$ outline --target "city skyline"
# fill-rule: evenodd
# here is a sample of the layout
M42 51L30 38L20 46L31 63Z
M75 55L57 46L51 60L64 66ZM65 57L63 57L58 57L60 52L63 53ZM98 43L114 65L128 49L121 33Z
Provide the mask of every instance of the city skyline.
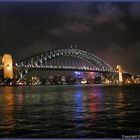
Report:
M140 31L139 23L140 21L140 3L108 3L110 2L103 3L87 2L81 3L83 2L74 3L72 2L68 3L62 2L60 3L0 3L0 21L1 19L0 28L0 39L1 37L0 46L0 54L7 52L12 54L15 61L52 49L66 48L70 48L71 45L75 46L76 43L78 49L83 49L93 53L101 58L114 67L118 64L121 64L124 69L133 73L139 74L140 64L139 60L140 58L139 52L140 50L140 37L139 39Z

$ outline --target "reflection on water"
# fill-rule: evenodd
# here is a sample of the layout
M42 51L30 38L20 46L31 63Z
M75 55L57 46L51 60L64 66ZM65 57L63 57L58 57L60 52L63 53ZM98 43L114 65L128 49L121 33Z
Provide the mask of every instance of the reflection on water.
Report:
M74 100L75 106L74 110L75 114L74 116L76 116L73 118L80 119L82 118L82 106L83 108L82 103L82 92L80 87L79 85L76 89L76 91L74 95Z
M122 91L120 89L116 95L117 102L116 107L116 108L120 108L120 109L124 107L125 105L124 100L125 102L124 97L124 95Z
M94 119L92 120L96 119L96 117L97 105L95 99L96 101L96 96L94 95L98 93L94 93L93 90L89 92L89 108L90 114L89 112L90 116L90 119Z
M117 93L116 97L117 101L115 107L118 111L119 110L116 115L120 117L121 118L125 117L126 113L124 110L125 109L124 96L122 92L121 91Z
M96 118L96 113L101 110L99 109L102 109L102 105L101 107L102 104L101 101L103 94L102 96L102 91L101 87L97 86L99 87L92 87L90 88L89 97L89 108L90 114L89 112L90 118L91 119L95 120Z
M74 105L75 103L74 112L74 119L76 119L77 120L75 124L76 130L76 134L79 135L83 132L81 130L83 129L81 129L83 126L83 122L79 120L82 120L83 116L83 112L82 114L83 110L82 97L82 90L80 86L77 86L76 89L74 96Z
M133 135L140 134L139 123L140 125L140 118L139 120L140 112L139 110L140 106L140 90L139 86L132 86L128 87L96 85L82 86L79 85L75 86L50 86L18 87L0 87L0 137L121 137L124 133L124 135L131 134Z
M3 100L3 108L1 108L1 117L2 125L0 125L0 128L10 128L14 127L13 123L14 119L13 115L14 105L14 96L13 89L10 87L6 87L2 89L3 94L4 93L2 98Z
M17 98L18 102L18 110L20 111L22 109L23 99L23 94L21 93L22 94L18 94Z

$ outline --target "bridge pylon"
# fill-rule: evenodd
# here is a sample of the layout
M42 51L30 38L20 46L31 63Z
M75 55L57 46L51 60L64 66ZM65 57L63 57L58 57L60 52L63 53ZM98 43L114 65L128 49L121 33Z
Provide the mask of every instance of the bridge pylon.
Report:
M117 69L118 76L118 80L121 84L123 81L123 76L122 72L123 74L122 66L121 65L117 65L116 69Z
M14 74L13 73L13 63L12 56L9 54L4 54L2 58L2 63L3 67L2 68L3 74L3 78L6 79L13 79Z

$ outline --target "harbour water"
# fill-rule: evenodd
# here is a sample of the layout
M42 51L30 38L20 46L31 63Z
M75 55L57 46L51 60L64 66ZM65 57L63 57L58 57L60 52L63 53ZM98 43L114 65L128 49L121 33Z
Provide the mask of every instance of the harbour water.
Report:
M9 138L36 138L46 138L50 137L57 138L75 137L73 138L84 137L89 137L93 138L98 137L108 138L109 137L113 138L115 137L120 138L124 135L140 135L140 85L115 86L107 85L62 85L56 86L22 86L0 87L0 137Z

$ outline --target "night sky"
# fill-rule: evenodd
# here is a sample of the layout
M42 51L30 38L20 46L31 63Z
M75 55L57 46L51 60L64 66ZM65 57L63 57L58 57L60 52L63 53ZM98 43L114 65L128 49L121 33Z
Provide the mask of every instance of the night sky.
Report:
M16 61L47 50L61 48L70 48L70 45L74 45L77 44L78 48L93 53L101 58L111 65L115 68L117 64L121 64L125 70L136 74L140 74L140 3L111 3L79 2L66 2L52 3L0 3L0 54L7 53L11 53Z

